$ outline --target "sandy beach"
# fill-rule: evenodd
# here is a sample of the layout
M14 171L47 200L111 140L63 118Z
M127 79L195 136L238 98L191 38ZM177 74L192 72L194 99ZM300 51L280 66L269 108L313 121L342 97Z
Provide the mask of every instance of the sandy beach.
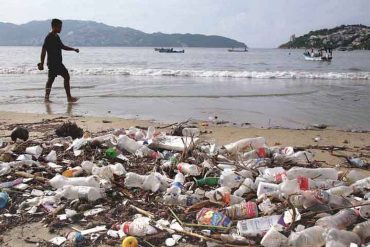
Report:
M337 151L334 153L349 156L358 153L360 147L368 146L370 142L370 133L355 133L329 129L319 130L268 129L262 129L243 127L215 125L210 122L207 127L204 121L191 123L205 133L200 137L220 145L229 143L243 138L261 136L265 137L270 146L278 145L283 146L305 147L312 146L310 149L315 155L315 160L324 161L330 166L346 165L345 159L332 155L329 151L321 150L325 147L333 146L338 147L347 147L349 151ZM61 115L52 115L6 112L0 112L0 138L9 135L12 129L16 126L27 126L30 130L30 139L36 140L53 134L57 126L64 122L69 121L75 122L84 129L93 133L113 128L128 128L132 126L146 127L151 126L160 127L167 126L171 123L162 123L138 120L133 120L110 117L92 117ZM39 222L37 223L29 223L7 230L1 234L2 246L34 246L34 243L40 240L48 240L58 235L49 232L46 226ZM62 229L62 232L69 232L71 225ZM164 128L163 131L169 130L169 128Z

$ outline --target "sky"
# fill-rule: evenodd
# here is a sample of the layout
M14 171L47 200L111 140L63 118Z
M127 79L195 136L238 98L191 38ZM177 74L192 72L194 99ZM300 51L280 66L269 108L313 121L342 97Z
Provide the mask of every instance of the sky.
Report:
M129 27L150 33L154 32L173 33L198 33L210 35L221 35L244 42L250 47L276 47L287 41L292 34L303 35L311 30L334 27L343 24L359 24L370 25L370 0L64 0L60 1L50 0L0 0L0 22L8 22L20 24L33 20L42 20L54 18L82 20L92 20L115 26Z

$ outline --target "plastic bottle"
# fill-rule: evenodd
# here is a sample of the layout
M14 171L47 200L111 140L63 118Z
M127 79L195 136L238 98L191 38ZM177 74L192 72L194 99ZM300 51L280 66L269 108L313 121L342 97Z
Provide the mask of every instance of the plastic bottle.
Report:
M288 179L293 179L297 178L301 176L313 179L326 179L337 180L338 178L338 171L334 168L308 168L298 167L294 167L292 168L286 172Z
M232 154L236 154L239 152L243 152L254 149L257 149L261 147L264 147L266 143L265 138L261 137L257 137L255 138L248 138L242 139L236 142L225 145L224 147L226 150L228 152Z
M355 192L360 191L364 191L370 189L370 177L369 177L362 179L355 182L351 185L351 186Z
M39 146L34 146L26 148L25 153L33 155L37 159L41 156L43 149Z
M242 157L243 160L247 160L261 158L267 158L271 156L271 152L269 148L265 147L261 147L254 150L252 150L243 154Z
M250 178L245 178L245 179L238 189L234 191L233 195L240 197L241 197L245 194L251 192L255 189L255 186L253 180Z
M346 181L350 184L351 184L357 181L361 180L370 176L370 171L362 169L351 169L347 174L345 177Z
M113 148L108 148L105 153L105 156L112 159L116 158L118 154L117 152L118 151Z
M205 178L196 180L197 187L198 186L206 186L204 185L211 186L215 186L219 184L219 182L220 178L216 177L207 177Z
M4 208L7 204L9 200L9 195L5 192L0 192L0 209Z
M11 172L11 168L9 164L7 163L0 163L0 177L4 175L9 174Z
M268 216L250 219L245 220L241 220L237 222L237 229L240 235L248 237L252 237L260 235L262 235L267 232L270 228L277 224L281 217L281 215L270 215L272 216Z
M315 225L330 229L330 228L343 229L353 224L357 221L358 217L358 215L355 210L351 209L342 209L337 213L333 215L324 217L316 221Z
M142 145L134 140L130 138L126 135L122 135L120 136L119 136L117 145L119 149L124 150L128 152L136 155L140 157L156 157L156 152L155 152L147 147L147 146Z
M305 229L299 232L292 232L288 238L288 242L289 246L294 247L304 247L308 246L313 247L320 247L324 245L325 244L325 240L323 234L324 230L322 227L318 226L314 226Z
M182 131L182 135L186 137L199 137L200 135L200 130L197 128L184 128Z
M269 181L273 182L278 183L282 182L283 178L284 177L286 176L286 172L283 167L275 167L271 168L266 168L262 170L262 177L266 178Z
M264 236L261 240L260 244L265 247L276 247L287 246L288 238L279 232L275 227L271 227Z
M152 227L150 224L150 218L146 217L140 217L130 222L131 221L125 222L124 222L122 226L125 234L133 236L138 236L140 237L157 233L157 232L156 228Z
M68 177L76 177L80 175L83 171L82 167L78 166L65 170L62 174L63 176Z
M367 221L360 223L356 225L355 226L352 231L358 235L361 239L363 241L364 241L370 237L370 220L367 220Z
M247 201L249 202L244 202L226 207L223 211L226 215L232 219L238 219L240 220L245 219L254 218L258 216L258 208L256 203L251 201Z
M5 182L0 183L0 189L3 188L9 188L17 185L23 183L23 179L21 178L16 179L11 181Z
M307 209L308 208L312 209L310 210L315 210L315 208L329 207L333 209L338 208L345 206L352 206L351 202L347 199L343 197L330 194L328 192L321 190L317 190L313 191L302 191L301 193L303 196L302 200L303 202L303 207Z
M97 187L78 186L66 185L56 193L59 197L63 197L70 200L79 199L86 199L89 201L96 201L97 199L104 198L105 194L104 189L96 188Z
M68 178L58 174L55 177L49 180L50 185L54 187L55 188L61 188L66 185L83 186L94 187L99 188L100 186L100 181L98 177L97 176L81 177L74 177Z
M236 196L230 194L231 192L230 188L226 187L220 187L214 190L208 191L205 193L205 197L206 197L211 201L216 202L220 202L225 204L226 205L232 205L240 203L245 200L244 199L244 198Z
M143 190L155 192L159 190L162 186L162 184L163 184L165 188L166 181L163 180L165 179L161 174L157 173L152 173L148 175L141 175L134 173L130 172L126 174L125 181L125 186L128 188L132 188L134 187L143 189Z
M228 169L221 172L220 181L220 185L222 186L226 186L232 189L235 188L239 187L244 180L244 178L231 170Z
M352 187L348 186L341 185L343 186L339 186L328 189L327 192L332 195L340 196L344 196L345 197L351 195L354 191Z
M296 179L291 179L293 180L286 179L279 185L280 189L281 192L287 195L290 195L301 191L319 189L328 189L338 185L342 184L342 182L337 180L331 180L329 179L325 180L319 179L321 180L313 180L306 177L300 176Z
M354 243L360 246L361 242L361 240L359 236L355 233L348 231L344 230L340 230L332 228L328 230L328 231L324 233L326 242L326 247L341 247L350 246L351 243Z
M257 197L259 197L264 194L267 195L272 195L277 193L281 193L279 191L279 185L270 183L263 182L259 182L257 190Z
M55 150L52 150L45 158L46 161L51 162L56 162L57 160L57 155Z
M171 185L171 187L167 189L167 193L165 194L172 196L170 197L176 198L180 195L182 190L183 190L183 186L185 179L184 175L180 172L176 174L174 180Z
M179 172L184 174L186 175L195 176L199 176L201 173L201 168L196 165L186 163L182 162L180 163L179 163L177 167Z
M146 138L144 139L148 140L152 140L154 138L155 134L155 127L153 126L149 126L147 131Z

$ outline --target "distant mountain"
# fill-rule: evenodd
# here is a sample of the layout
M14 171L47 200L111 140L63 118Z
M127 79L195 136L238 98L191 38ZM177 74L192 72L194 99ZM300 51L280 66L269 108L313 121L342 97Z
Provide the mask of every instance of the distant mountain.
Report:
M77 46L134 46L138 47L142 46L157 47L245 47L244 43L235 40L220 36L212 35L210 36L198 34L174 34L154 33L150 34L126 27L115 27L104 24L91 21L63 20L63 29L61 35L62 40L66 44ZM0 22L0 45L11 45L37 46L42 45L44 39L50 29L50 20L44 21L34 21L20 25Z
M296 38L293 36L289 42L283 44L278 48L318 48L325 47L347 49L365 49L370 50L370 27L362 25L343 25L330 29L323 29L309 32L309 33L302 36Z

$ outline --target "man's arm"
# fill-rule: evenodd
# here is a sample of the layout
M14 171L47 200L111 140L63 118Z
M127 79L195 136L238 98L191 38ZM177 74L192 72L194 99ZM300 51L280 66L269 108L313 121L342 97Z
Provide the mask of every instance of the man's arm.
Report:
M79 49L71 48L73 47L65 46L63 43L62 48L63 50L70 51L74 51L78 53L79 53Z
M41 56L40 57L41 61L38 65L39 70L43 70L44 69L43 65L44 67L44 63L46 55L46 50L43 46L41 53Z

